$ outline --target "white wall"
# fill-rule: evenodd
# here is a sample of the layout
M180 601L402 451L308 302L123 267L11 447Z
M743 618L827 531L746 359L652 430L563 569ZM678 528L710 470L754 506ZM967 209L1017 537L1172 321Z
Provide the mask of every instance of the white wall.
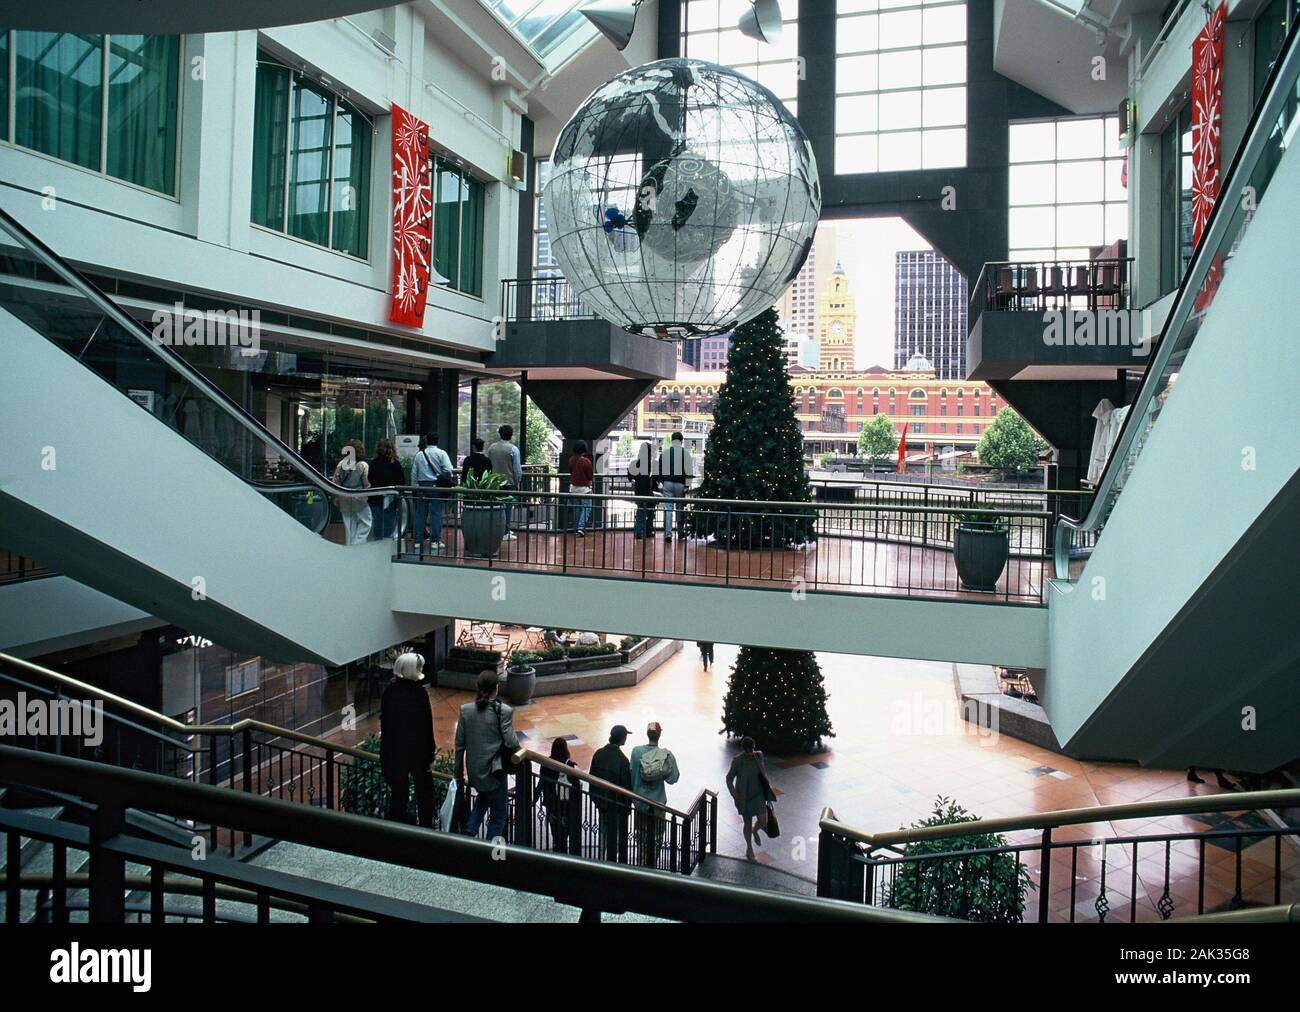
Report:
M438 288L431 290L423 336L466 349L492 348L491 319L498 309L499 279L516 274L518 195L506 179L509 152L518 145L522 104L512 82L494 80L490 51L496 42L518 48L499 25L500 38L455 36L447 26L445 11L478 9L475 0L456 0L443 4L409 4L370 16L274 29L185 37L183 63L178 191L175 197L160 195L12 146L0 144L0 204L69 258L166 286L179 286L304 315L410 336L412 330L387 323L391 267L390 104L397 103L429 123L432 144L454 155L488 185L482 298ZM362 261L250 224L255 69L259 48L331 82L331 87L373 116L375 129L371 184L369 254ZM397 43L392 54L383 51L366 29L390 27ZM54 210L43 209L40 196L47 186L54 186L59 202Z

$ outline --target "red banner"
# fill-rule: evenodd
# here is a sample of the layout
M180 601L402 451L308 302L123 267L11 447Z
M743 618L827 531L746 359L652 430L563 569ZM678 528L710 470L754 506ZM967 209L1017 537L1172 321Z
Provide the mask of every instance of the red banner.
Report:
M896 469L896 473L903 473L906 469L906 445L909 423L905 422L903 427L898 445L898 457Z
M422 327L429 281L432 232L431 170L432 162L428 147L428 126L394 104L392 110L393 223L393 273L390 321L414 327Z
M1223 30L1227 3L1222 3L1210 15L1208 21L1192 43L1192 195L1191 212L1193 245L1199 241L1219 193L1220 181L1220 148L1223 53Z

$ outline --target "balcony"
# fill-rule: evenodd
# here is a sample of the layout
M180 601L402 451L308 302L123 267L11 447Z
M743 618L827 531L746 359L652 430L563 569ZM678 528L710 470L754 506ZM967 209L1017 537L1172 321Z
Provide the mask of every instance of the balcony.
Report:
M967 347L968 378L987 380L1112 380L1121 371L1143 365L1150 348L1150 337L1141 315L1133 311L1130 302L1131 257L985 263L972 292L969 317L971 324Z

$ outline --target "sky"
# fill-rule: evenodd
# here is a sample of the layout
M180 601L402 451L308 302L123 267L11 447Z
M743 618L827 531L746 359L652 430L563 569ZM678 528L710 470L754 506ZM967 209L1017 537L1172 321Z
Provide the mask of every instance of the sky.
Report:
M855 365L859 370L877 365L893 368L895 281L895 252L902 250L929 250L933 246L901 218L822 220L818 228L834 230L836 238L836 250L856 298L857 320L855 347Z

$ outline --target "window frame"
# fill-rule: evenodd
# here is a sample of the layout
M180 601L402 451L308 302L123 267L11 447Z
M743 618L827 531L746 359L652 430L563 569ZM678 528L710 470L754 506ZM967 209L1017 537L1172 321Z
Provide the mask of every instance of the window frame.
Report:
M97 167L90 167L22 144L16 141L17 83L17 36L21 34L83 34L64 32L52 33L13 29L0 29L6 40L5 64L0 70L5 76L6 95L3 128L0 132L0 146L83 172L136 190L142 193L180 203L183 114L185 93L185 34L176 34L177 86L175 98L176 110L173 123L175 143L172 168L173 188L171 192L155 189L108 172L109 111L110 85L108 74L110 62L109 41L113 35L168 35L174 33L84 33L88 35L100 35L100 116Z
M374 118L356 104L338 93L333 86L325 85L306 74L287 65L265 50L258 50L257 64L267 64L285 71L289 76L289 86L286 90L283 178L281 182L281 199L280 228L252 219L250 206L250 227L361 263L369 264L371 260L370 232L374 217L367 211L366 228L358 233L364 239L364 256L334 246L334 173L338 134L337 123L341 103L362 120L370 130L369 152L370 164L367 175L369 192L364 195L364 202L368 207L373 201L376 126ZM326 236L323 244L289 231L291 170L295 151L293 144L294 128L294 101L297 90L296 83L299 78L308 81L314 89L323 91L330 96L330 136L329 155L325 177L328 183ZM250 159L250 176L257 170L254 162ZM254 101L254 132L256 137L256 105ZM363 205L359 198L357 207Z
M430 264L435 270L434 255L438 240L437 192L439 163L443 164L460 178L462 184L457 187L456 272L455 283L450 278L447 284L437 284L436 287L482 301L486 261L484 254L487 232L488 184L454 156L436 151L431 151L431 188L431 237ZM477 237L479 252L479 292L468 291L460 286L463 265L464 243L464 215L466 202L461 188L466 184L478 186L482 194L482 227ZM561 276L557 266L555 276Z

